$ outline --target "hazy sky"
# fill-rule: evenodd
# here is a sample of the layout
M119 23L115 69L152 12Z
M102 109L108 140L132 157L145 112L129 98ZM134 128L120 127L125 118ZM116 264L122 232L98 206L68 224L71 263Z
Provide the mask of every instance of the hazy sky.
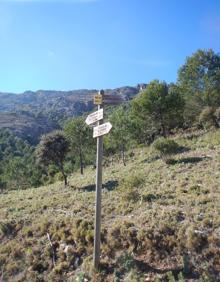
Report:
M186 58L199 48L212 48L216 52L220 52L220 0L62 0L0 0L0 91L21 93L26 90L51 89L58 90L66 90L82 88L110 88L146 82L156 78L175 83L179 66L183 64Z

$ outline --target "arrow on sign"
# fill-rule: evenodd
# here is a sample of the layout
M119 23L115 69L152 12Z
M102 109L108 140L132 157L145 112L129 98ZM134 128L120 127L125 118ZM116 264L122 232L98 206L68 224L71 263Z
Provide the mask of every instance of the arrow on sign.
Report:
M90 125L102 119L103 119L103 108L91 114L87 117L85 122L86 122L87 125Z
M112 127L111 123L109 122L107 122L103 124L95 127L93 129L93 138L95 138L109 133Z

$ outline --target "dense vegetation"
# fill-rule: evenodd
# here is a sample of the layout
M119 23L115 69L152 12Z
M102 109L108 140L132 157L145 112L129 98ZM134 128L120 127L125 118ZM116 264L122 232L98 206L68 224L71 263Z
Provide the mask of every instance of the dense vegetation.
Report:
M36 187L42 184L42 170L36 163L34 155L34 148L29 145L28 143L17 137L13 135L10 131L6 130L2 130L0 133L0 188L2 191L8 189L21 189L28 188L31 186Z
M2 192L0 196L0 281L113 281L169 281L220 281L219 201L220 197L220 180L219 176L220 160L220 56L211 50L199 50L185 61L185 64L179 69L177 84L168 84L163 81L154 80L131 101L116 107L106 107L106 120L110 120L113 125L111 133L104 138L104 159L103 164L106 169L104 177L102 243L101 265L99 271L92 269L94 199L95 151L95 141L92 137L92 129L85 124L85 116L72 119L62 120L62 130L43 135L39 144L33 147L7 130L0 131L0 187ZM26 189L44 185L45 187Z

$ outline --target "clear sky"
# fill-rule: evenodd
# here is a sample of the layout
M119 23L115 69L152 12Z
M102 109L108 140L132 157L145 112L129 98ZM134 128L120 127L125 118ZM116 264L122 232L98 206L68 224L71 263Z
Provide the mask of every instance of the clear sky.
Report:
M199 48L212 48L216 52L220 52L220 0L62 0L0 0L0 91L19 93L28 90L48 89L55 90L67 90L83 88L112 88L127 85L131 86L143 82L147 83L155 78L169 82L175 82L177 77L177 70L184 63L186 56L189 56Z

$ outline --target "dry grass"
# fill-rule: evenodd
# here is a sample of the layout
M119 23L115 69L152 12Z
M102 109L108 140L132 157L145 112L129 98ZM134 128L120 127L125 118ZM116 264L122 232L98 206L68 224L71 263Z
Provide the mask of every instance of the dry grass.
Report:
M172 165L168 165L162 162L151 148L141 148L136 150L133 159L129 160L126 167L119 163L104 168L104 184L102 207L102 262L100 271L95 273L92 267L94 205L95 197L94 192L95 170L91 168L86 169L84 177L77 173L72 176L69 181L69 187L65 188L59 183L45 187L12 192L0 195L0 276L3 281L87 281L153 281L218 281L220 269L220 209L219 204L220 196L220 131L197 136L179 136L176 141L189 150L184 150L175 156ZM53 247L50 247L47 232L50 236ZM55 266L52 262L55 255Z

